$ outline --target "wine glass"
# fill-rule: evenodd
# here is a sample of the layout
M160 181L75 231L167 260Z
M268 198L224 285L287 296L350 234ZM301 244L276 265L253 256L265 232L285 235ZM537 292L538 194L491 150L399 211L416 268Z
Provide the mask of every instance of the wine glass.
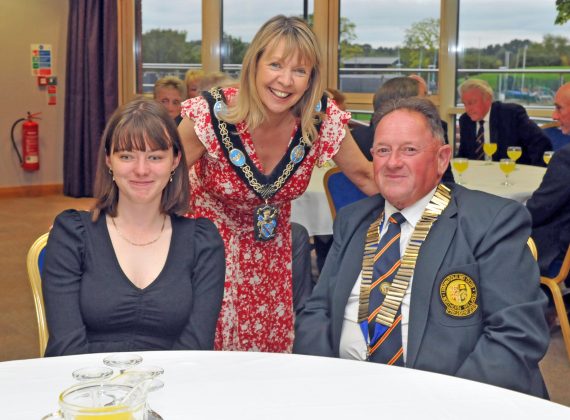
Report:
M499 167L501 170L505 175L505 181L500 185L509 186L513 185L509 180L509 175L515 168L515 161L511 159L507 158L502 158L499 163Z
M107 366L114 368L118 368L120 373L124 373L126 369L131 368L141 363L143 359L140 355L135 354L131 353L115 353L104 358L103 363Z
M464 185L465 183L462 177L462 173L468 168L469 162L467 158L455 158L453 159L452 160L452 164L453 168L458 174L458 180L455 182L460 185Z
M509 148L508 146L507 153L508 157L515 162L520 158L522 154L522 150L521 147L517 146L510 146Z
M485 155L489 158L485 165L491 165L492 160L492 156L497 150L497 143L491 143L493 142L489 143L485 143L483 144L483 148Z
M95 366L91 367L86 367L78 369L72 372L72 377L79 382L83 382L97 380L104 380L108 378L113 375L113 371L110 367L102 366Z
M548 165L554 153L554 151L545 151L543 155L543 159L546 165Z

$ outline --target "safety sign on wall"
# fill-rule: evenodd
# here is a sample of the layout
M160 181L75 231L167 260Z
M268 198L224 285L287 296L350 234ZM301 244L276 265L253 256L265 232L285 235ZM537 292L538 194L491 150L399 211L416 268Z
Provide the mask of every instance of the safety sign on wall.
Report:
M53 63L52 48L50 44L31 44L32 72L32 76L48 76L52 75L53 69Z

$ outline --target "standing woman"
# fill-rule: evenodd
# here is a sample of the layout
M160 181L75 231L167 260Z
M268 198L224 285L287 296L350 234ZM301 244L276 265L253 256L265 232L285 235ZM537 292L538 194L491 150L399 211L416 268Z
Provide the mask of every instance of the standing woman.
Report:
M193 189L192 204L196 216L206 217L214 221L224 240L226 252L226 280L224 298L216 333L215 349L248 351L291 352L294 335L294 318L292 288L290 202L304 192L309 182L314 165L321 165L331 158L364 191L370 194L376 192L370 163L365 160L346 127L350 114L339 109L334 102L323 97L323 87L320 50L313 32L302 19L279 15L266 22L257 33L244 57L239 88L212 89L202 97L194 98L183 103L182 114L184 118L179 128L190 169L190 182Z
M58 215L48 238L42 281L49 335L46 356L101 352L183 349L211 349L223 293L224 273L224 252L222 239L212 221L200 218L193 220L182 217L188 210L189 194L186 162L175 123L161 103L141 97L116 110L105 128L99 151L95 188L96 202L91 212L68 210Z

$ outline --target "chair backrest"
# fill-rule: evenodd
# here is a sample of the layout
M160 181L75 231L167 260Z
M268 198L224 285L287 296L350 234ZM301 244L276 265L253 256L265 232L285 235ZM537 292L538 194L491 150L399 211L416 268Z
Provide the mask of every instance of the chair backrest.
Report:
M532 237L529 237L527 241L527 244L536 262L538 259L538 252L536 244Z
M560 124L557 120L553 122L547 123L540 126L543 131L549 138L551 142L554 151L555 151L570 143L570 135L563 134L560 128Z
M327 198L333 219L336 217L336 212L341 208L351 203L366 197L366 196L339 168L335 167L328 170L325 174L323 180L324 184L324 188Z
M39 344L40 356L43 357L48 339L48 333L41 282L41 273L43 266L45 248L49 234L45 233L38 238L29 249L27 257L27 268L28 276L33 295L37 321L38 325Z

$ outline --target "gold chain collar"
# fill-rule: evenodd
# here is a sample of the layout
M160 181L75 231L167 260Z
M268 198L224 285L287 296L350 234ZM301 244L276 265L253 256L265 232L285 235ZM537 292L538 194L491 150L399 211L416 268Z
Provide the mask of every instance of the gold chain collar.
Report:
M295 163L290 160L277 180L272 184L261 184L255 177L250 167L246 162L240 168L244 174L250 186L262 197L266 200L275 194L285 183L291 174L295 167ZM218 125L223 144L229 153L234 147L229 137L227 126L227 124L218 117ZM213 88L209 91L216 101L222 101L223 99L217 88ZM309 145L304 136L302 136L299 144L304 147Z
M393 281L389 287L386 296L376 317L376 322L391 328L413 275L420 248L427 236L433 224L450 202L451 194L449 188L440 183L423 213L413 232ZM362 269L362 278L359 301L358 323L362 322L368 318L369 306L370 288L372 281L374 258L380 238L380 227L384 217L384 211L379 218L372 223L367 232Z

